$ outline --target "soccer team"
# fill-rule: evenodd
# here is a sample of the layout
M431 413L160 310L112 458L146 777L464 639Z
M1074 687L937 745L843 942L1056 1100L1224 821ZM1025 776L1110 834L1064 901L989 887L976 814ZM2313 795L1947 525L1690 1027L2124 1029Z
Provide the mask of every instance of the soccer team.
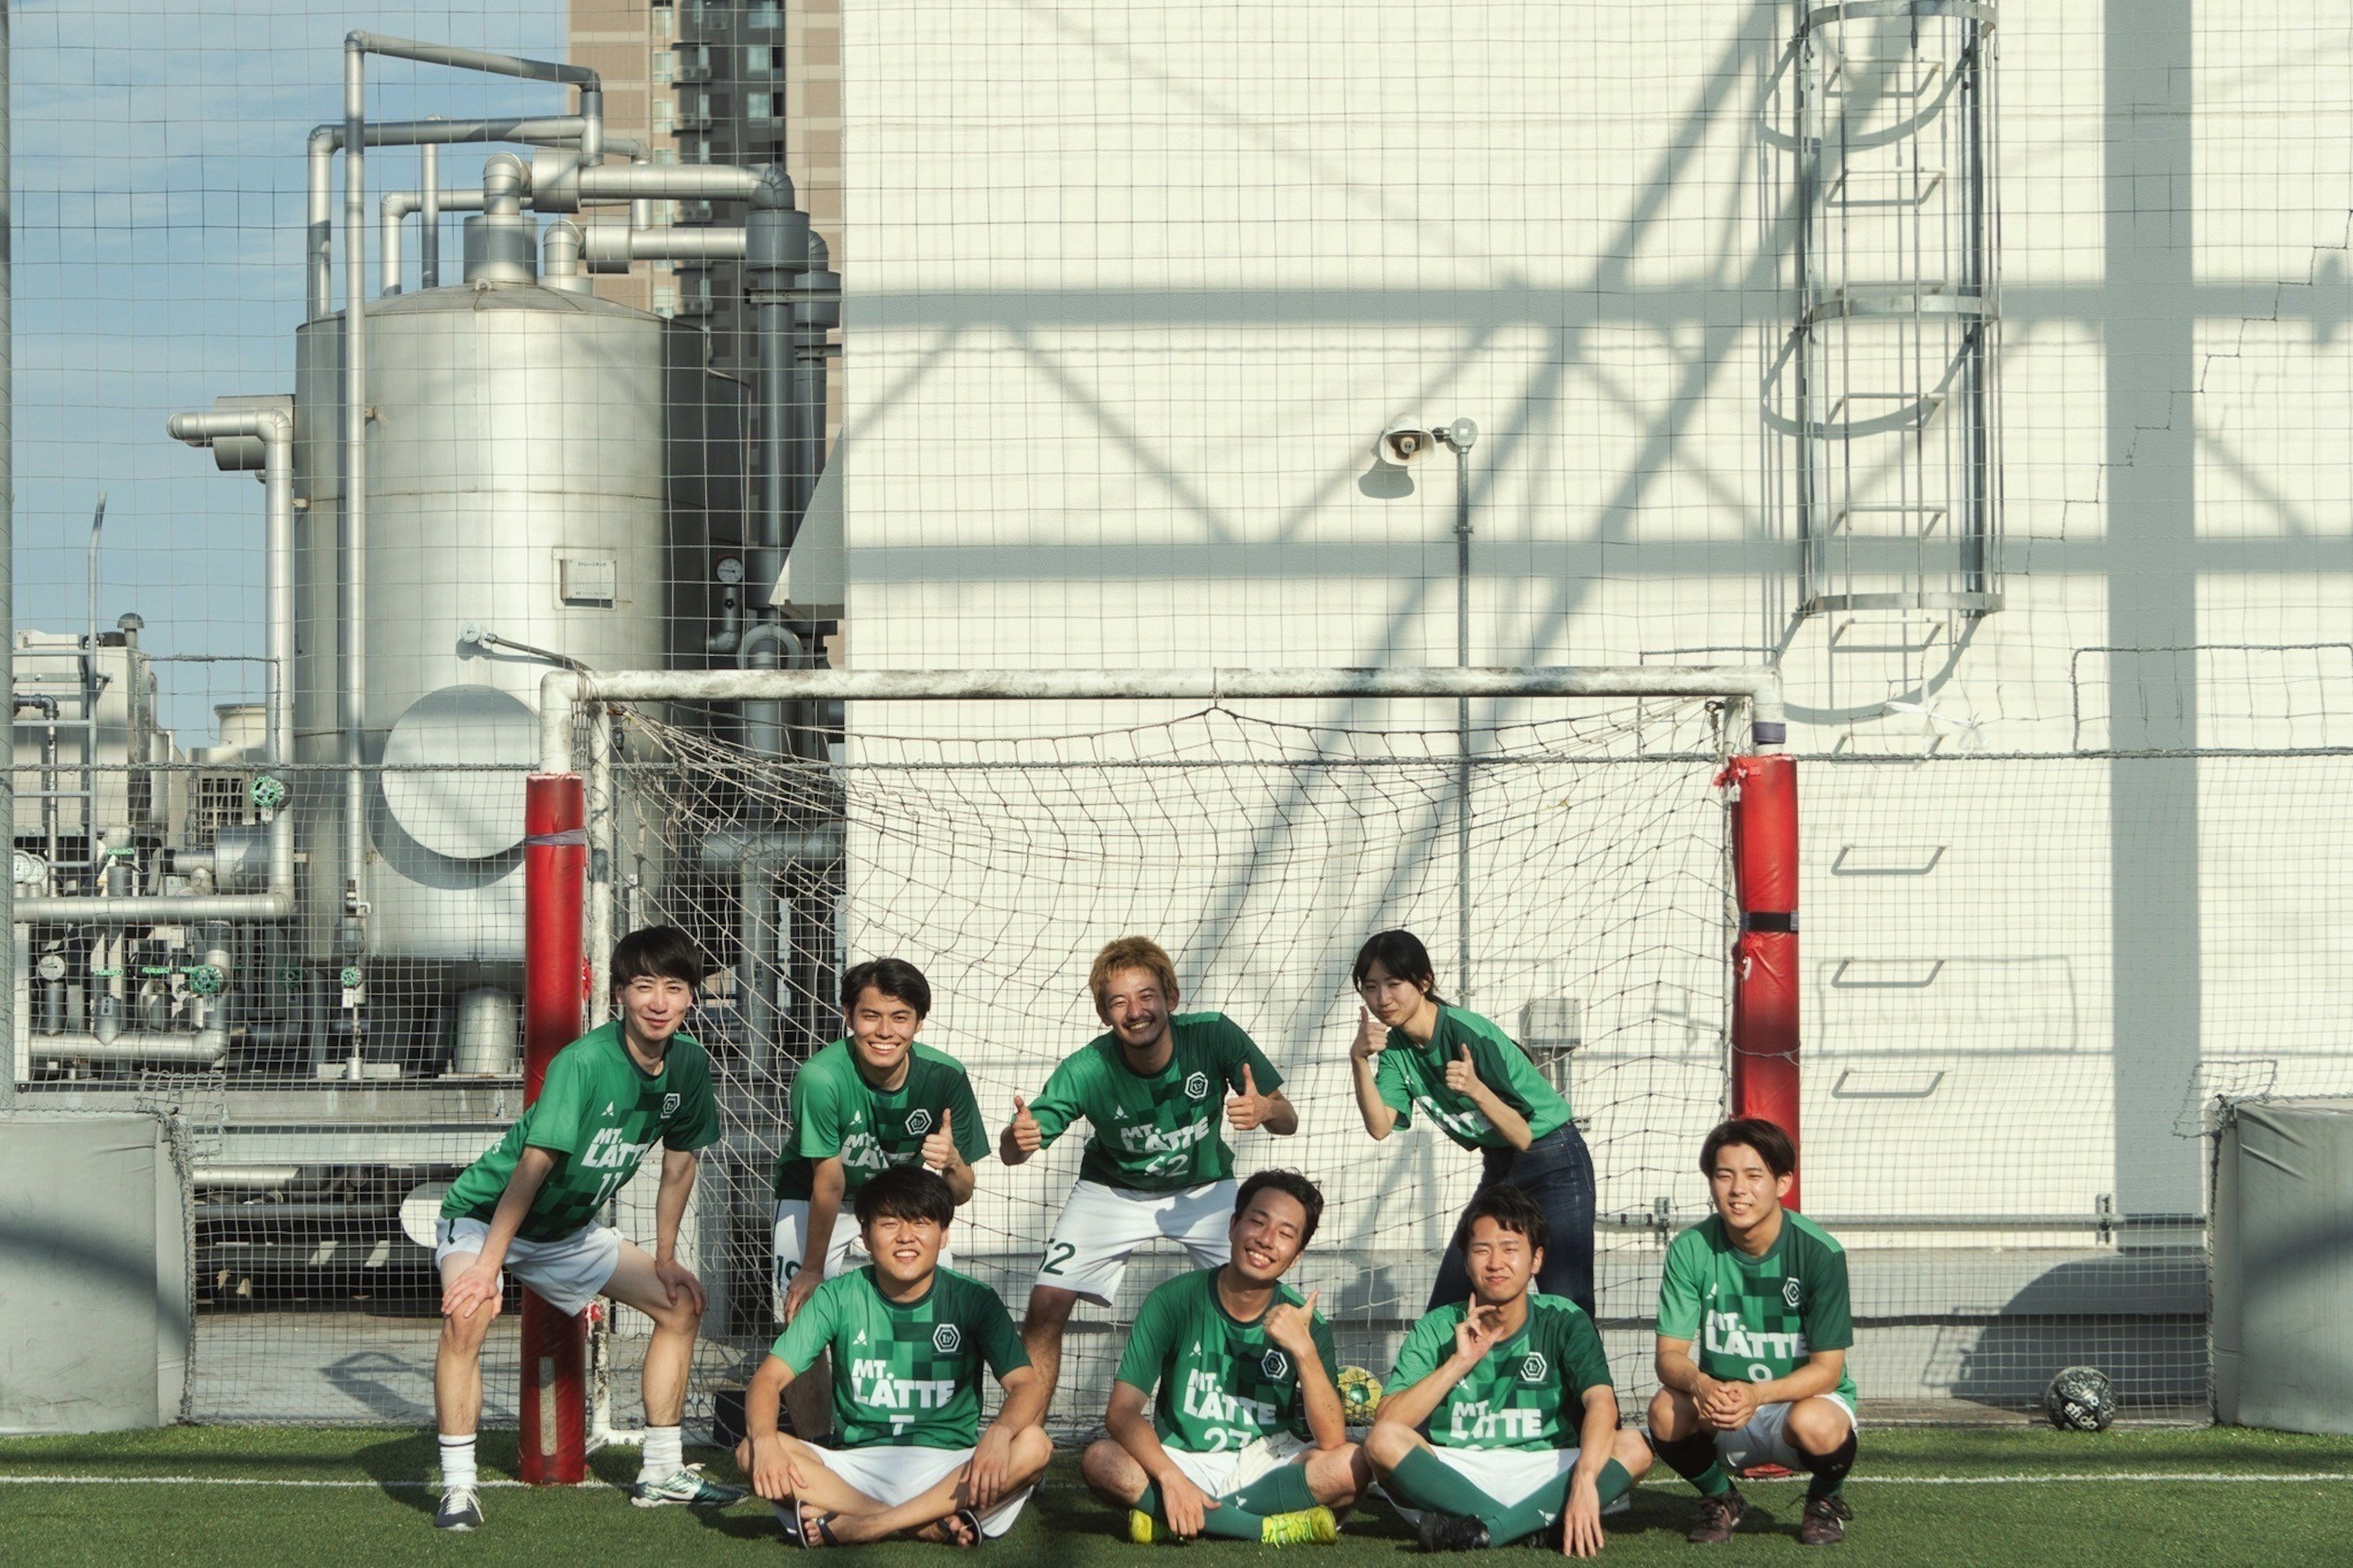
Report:
M1134 1253L1158 1238L1177 1243L1195 1267L1151 1290L1138 1309L1082 1478L1141 1542L1208 1535L1282 1544L1332 1542L1346 1510L1377 1489L1435 1552L1537 1540L1577 1557L1603 1549L1602 1519L1657 1459L1698 1489L1694 1543L1727 1541L1747 1513L1731 1474L1758 1465L1809 1474L1799 1541L1836 1543L1851 1513L1840 1494L1857 1451L1845 1258L1837 1242L1781 1203L1795 1177L1791 1140L1770 1121L1736 1118L1713 1130L1699 1153L1715 1213L1672 1240L1661 1280L1648 1435L1624 1426L1593 1313L1594 1173L1567 1101L1494 1023L1440 1000L1424 945L1396 930L1366 941L1352 970L1363 1007L1349 1058L1363 1127L1377 1141L1422 1115L1483 1166L1362 1443L1351 1442L1332 1331L1316 1300L1282 1282L1317 1231L1324 1198L1305 1175L1271 1168L1236 1183L1230 1133L1296 1131L1282 1074L1238 1024L1219 1012L1181 1013L1174 963L1155 942L1127 936L1103 948L1087 981L1106 1032L1062 1061L1034 1097L1016 1096L994 1151L1006 1166L1023 1164L1083 1119L1090 1136L1018 1326L989 1287L954 1269L947 1239L990 1145L964 1068L917 1038L932 1002L923 974L895 958L859 963L843 976L845 1034L799 1068L774 1193L777 1310L786 1326L748 1388L738 1463L794 1541L822 1548L902 1536L971 1547L1008 1530L1052 1457L1042 1425L1059 1377L1063 1333L1078 1300L1110 1305ZM437 1234L445 1318L435 1377L443 1491L436 1525L463 1531L482 1523L474 1457L483 1337L499 1310L504 1269L565 1312L604 1296L648 1314L644 1456L633 1503L724 1506L743 1498L683 1461L680 1423L703 1289L674 1253L700 1151L720 1136L707 1056L681 1028L708 966L683 931L652 927L623 939L610 966L617 1017L559 1052L525 1116L448 1188ZM663 1147L650 1255L598 1220L657 1142ZM981 1426L983 1367L1003 1390L996 1418Z

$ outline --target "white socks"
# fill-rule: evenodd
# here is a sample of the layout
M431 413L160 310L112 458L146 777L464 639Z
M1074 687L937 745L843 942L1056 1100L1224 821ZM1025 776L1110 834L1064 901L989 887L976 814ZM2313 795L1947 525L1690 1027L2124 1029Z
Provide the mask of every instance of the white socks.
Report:
M477 1488L476 1436L469 1434L461 1436L441 1435L438 1439L441 1482L445 1490L459 1487Z
M673 1425L666 1426L649 1426L644 1430L641 1467L638 1478L640 1481L659 1481L666 1479L683 1468L681 1426Z

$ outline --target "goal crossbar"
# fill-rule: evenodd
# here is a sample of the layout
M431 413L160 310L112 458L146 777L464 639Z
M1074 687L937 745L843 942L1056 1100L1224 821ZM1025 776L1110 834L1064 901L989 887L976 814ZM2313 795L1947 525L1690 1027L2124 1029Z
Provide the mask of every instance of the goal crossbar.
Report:
M1210 668L1189 669L875 670L816 669L552 671L541 681L541 754L543 773L573 773L574 718L579 703L598 700L777 701L1054 700L1234 700L1302 699L1727 698L1746 705L1755 747L1765 752L1783 742L1785 723L1778 671L1767 666L1543 666L1537 667L1272 668Z

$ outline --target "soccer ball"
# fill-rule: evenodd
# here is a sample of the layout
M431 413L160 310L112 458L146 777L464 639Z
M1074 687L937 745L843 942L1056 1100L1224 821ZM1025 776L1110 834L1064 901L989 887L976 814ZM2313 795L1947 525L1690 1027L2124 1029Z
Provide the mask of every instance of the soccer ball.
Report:
M1361 1367L1352 1365L1343 1367L1337 1375L1336 1384L1343 1401L1345 1422L1351 1425L1368 1425L1373 1421L1383 1394L1382 1384L1372 1373Z
M2047 1387L2044 1403L2046 1414L2052 1426L2062 1430L2096 1432L2107 1429L2116 1418L2117 1405L2107 1373L2090 1366L2069 1366L2056 1374Z

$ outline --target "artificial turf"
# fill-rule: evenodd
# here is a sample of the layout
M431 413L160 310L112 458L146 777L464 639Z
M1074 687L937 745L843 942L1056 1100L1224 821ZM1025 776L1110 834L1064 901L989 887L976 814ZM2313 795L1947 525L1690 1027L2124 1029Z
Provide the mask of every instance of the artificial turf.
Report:
M484 1531L457 1537L431 1531L433 1439L409 1430L181 1427L100 1436L0 1439L0 1563L26 1568L53 1563L328 1564L444 1563L597 1565L688 1558L699 1563L773 1562L788 1548L756 1500L723 1511L632 1509L611 1484L559 1490L486 1489ZM2353 1561L2353 1440L2218 1428L2126 1429L2094 1436L2006 1427L1870 1429L1848 1494L1858 1515L1832 1562L1962 1567L1977 1564L2293 1564ZM1704 1551L1681 1540L1694 1510L1688 1488L1655 1470L1628 1516L1611 1520L1606 1562L1738 1563L1812 1560L1794 1537L1802 1489L1786 1482L1746 1489L1769 1514L1725 1548ZM1116 1537L1122 1521L1076 1485L1074 1458L1065 1454L1012 1532L985 1553L1014 1563L1088 1568L1181 1549L1200 1568L1266 1550L1226 1542L1135 1549ZM1353 1513L1336 1547L1287 1549L1327 1568L1366 1568L1415 1554L1411 1537L1378 1503ZM950 1548L896 1543L852 1550L876 1568L939 1564ZM481 1461L486 1480L512 1475L512 1436L486 1433ZM591 1460L603 1483L632 1478L635 1450L614 1449ZM7 1481L29 1476L114 1478L114 1484ZM219 1480L348 1483L333 1487L193 1484ZM714 1477L735 1479L724 1457L705 1453Z

